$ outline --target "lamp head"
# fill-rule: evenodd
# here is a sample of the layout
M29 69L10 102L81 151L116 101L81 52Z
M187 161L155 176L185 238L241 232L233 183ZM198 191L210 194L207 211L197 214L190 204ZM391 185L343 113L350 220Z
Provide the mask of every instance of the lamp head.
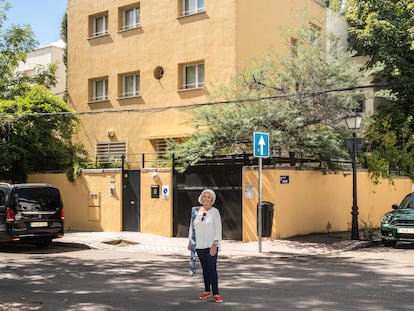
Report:
M345 121L349 129L355 129L353 130L359 129L361 125L362 117L360 114L356 113L354 115L350 115L345 117Z

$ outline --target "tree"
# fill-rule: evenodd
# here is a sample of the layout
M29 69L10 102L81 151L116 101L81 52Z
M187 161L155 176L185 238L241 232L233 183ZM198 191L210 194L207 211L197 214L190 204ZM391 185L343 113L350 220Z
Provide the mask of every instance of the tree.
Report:
M67 43L68 45L67 34L67 12L65 12L61 22L61 26L60 35L65 45L64 46L63 62L65 66L66 69L67 67L67 56L68 50ZM67 101L68 94L67 89L67 84L65 87L64 100Z
M67 35L67 13L66 11L62 19L61 26L60 34L61 38L65 44L63 61L64 61L65 66L67 66L67 42L68 44Z
M342 9L344 5L345 4L343 0L323 0L322 2L325 6L338 13L341 12Z
M368 150L371 155L368 159L369 169L379 175L389 175L391 170L401 171L410 176L414 177L414 165L411 160L414 156L413 140L414 128L413 118L414 114L414 90L413 86L414 78L414 2L409 0L353 0L353 5L349 6L348 10L345 16L349 24L349 38L352 48L362 55L369 56L366 68L371 68L379 64L383 64L383 70L375 74L375 82L391 84L388 88L393 94L392 100L380 107L367 131L366 139L368 143Z
M0 131L0 165L0 175L2 179L21 182L25 181L27 174L34 170L59 170L73 166L73 159L83 150L77 145L72 143L71 137L78 124L78 119L61 99L51 94L42 86L35 86L22 97L19 97L15 100L0 100L0 107L1 124Z
M340 92L340 88L351 88L359 85L367 72L355 70L355 65L350 61L352 54L338 50L326 51L327 36L321 32L315 36L315 29L306 28L296 33L288 35L295 43L292 47L292 55L280 57L270 54L256 61L248 68L238 74L230 85L222 87L217 96L222 99L218 103L195 109L191 121L195 130L188 140L181 144L171 143L170 148L182 169L197 162L201 157L222 154L251 152L253 131L261 131L270 133L272 149L300 153L325 162L328 166L332 166L331 159L346 156L342 135L344 131L341 120L351 110L357 107L358 92Z
M56 73L56 65L52 64L45 66L40 66L36 68L35 74L30 76L26 74L17 71L20 62L24 62L28 53L37 47L37 41L33 38L33 33L29 25L23 26L13 25L7 28L4 26L7 19L6 13L9 8L9 4L4 0L0 0L0 99L12 99L20 96L30 89L31 85L40 84L44 85L48 88L56 84L55 71Z
M27 54L38 45L33 38L33 34L29 26L21 27L13 24L10 28L4 29L4 23L6 19L6 12L10 5L4 0L0 0L0 155L0 179L6 180L24 182L28 173L34 170L46 170L50 169L61 170L73 168L78 158L83 154L82 147L72 143L71 137L80 121L64 101L50 93L48 88L56 83L55 71L56 65L37 67L35 75L29 76L17 71L19 63L25 61ZM67 177L73 181L74 175L72 169Z

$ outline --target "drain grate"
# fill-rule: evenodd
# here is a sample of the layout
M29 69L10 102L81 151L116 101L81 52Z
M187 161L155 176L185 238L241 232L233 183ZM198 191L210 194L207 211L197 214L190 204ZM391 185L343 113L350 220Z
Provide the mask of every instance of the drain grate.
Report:
M120 239L115 239L117 240L112 240L103 242L103 243L116 246L126 246L139 244L139 243L131 241Z

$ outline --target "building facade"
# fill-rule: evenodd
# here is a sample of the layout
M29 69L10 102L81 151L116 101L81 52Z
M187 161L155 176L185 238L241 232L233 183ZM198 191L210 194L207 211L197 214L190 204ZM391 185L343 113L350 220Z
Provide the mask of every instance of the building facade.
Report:
M65 92L66 86L66 67L63 60L64 51L63 42L56 42L48 46L42 47L28 53L27 57L25 62L20 63L17 69L18 71L23 72L30 76L31 75L35 74L36 70L39 66L43 66L51 64L57 64L56 75L57 84L51 88L50 90L52 94L63 98Z
M326 8L316 0L68 0L68 59L67 78L68 104L80 113L81 125L77 138L95 161L111 161L125 154L128 167L139 172L134 180L125 171L106 169L84 172L79 180L70 185L60 176L61 188L66 188L68 229L81 230L134 230L171 236L187 230L191 202L206 184L196 184L191 178L187 188L176 184L171 168L153 169L143 166L142 155L164 151L166 139L181 139L190 135L193 129L189 121L191 111L199 105L219 100L216 96L219 86L229 82L255 58L260 58L270 51L280 55L290 55L294 38L287 37L287 31L308 25L317 29L338 30L337 21L328 22ZM318 171L304 172L290 168L285 171L264 172L264 199L276 203L271 238L324 231L330 223L333 231L348 230L351 181L347 174L322 176ZM216 191L224 222L224 234L238 226L243 240L254 240L256 231L257 171L244 169L235 185ZM385 191L363 191L366 195L360 197L362 218L375 223L383 211L377 208L384 200L381 194L387 194L387 199L399 198L412 184L405 183L398 189L384 183ZM181 188L182 192L191 194L188 199L177 202L176 188ZM138 186L131 193L125 193L125 185ZM279 182L281 176L290 178L288 184ZM43 176L32 176L32 181L42 181ZM371 186L369 179L365 178L365 190ZM373 193L377 194L374 201L368 196ZM235 191L228 196L228 188ZM51 183L55 182L55 176L51 176ZM335 190L326 191L331 185ZM332 194L327 200L326 193Z
M129 166L140 168L142 154L164 151L166 139L180 139L189 135L193 129L188 122L189 112L198 104L207 103L214 98L218 87L230 81L235 75L255 58L261 57L270 50L282 55L290 52L289 39L285 37L286 30L309 24L321 28L325 27L325 8L316 0L291 1L281 0L139 0L68 0L68 103L81 114L82 124L78 139L85 147L89 154L102 161L109 161L126 153Z

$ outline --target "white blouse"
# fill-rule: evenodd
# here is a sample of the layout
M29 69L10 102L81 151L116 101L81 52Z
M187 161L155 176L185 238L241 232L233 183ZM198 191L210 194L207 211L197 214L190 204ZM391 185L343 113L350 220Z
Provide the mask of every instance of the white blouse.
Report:
M200 210L194 220L194 223L196 246L197 249L203 249L210 248L213 244L215 240L219 241L219 244L222 239L222 227L221 216L217 208L213 207L206 212ZM192 223L190 223L190 233L189 237L191 240L192 230Z

